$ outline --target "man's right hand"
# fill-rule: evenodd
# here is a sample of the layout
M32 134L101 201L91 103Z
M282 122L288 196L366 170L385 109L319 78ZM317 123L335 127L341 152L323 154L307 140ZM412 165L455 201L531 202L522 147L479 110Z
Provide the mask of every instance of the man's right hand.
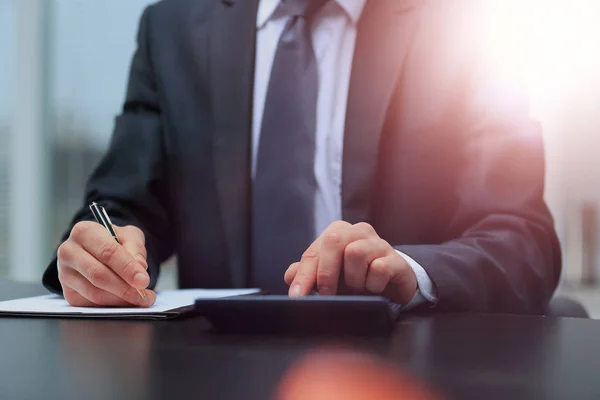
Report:
M146 289L150 281L147 271L148 265L146 259L145 237L141 230L133 226L120 227L114 226L121 244L117 243L104 227L97 222L80 222L74 226L68 239L59 248L57 254L59 268L58 273L65 299L73 306L86 307L112 306L123 307L139 306L148 308L156 301L156 295L153 291ZM147 297L144 301L135 289L144 289Z

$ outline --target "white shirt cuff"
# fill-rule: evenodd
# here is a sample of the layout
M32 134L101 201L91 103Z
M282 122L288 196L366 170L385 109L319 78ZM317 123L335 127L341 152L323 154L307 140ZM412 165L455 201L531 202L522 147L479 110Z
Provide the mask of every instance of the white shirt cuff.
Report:
M409 256L398 250L395 251L405 260L413 270L416 276L417 284L417 289L411 301L405 305L400 305L400 310L404 311L409 310L417 306L428 302L434 305L438 300L432 280L422 266Z

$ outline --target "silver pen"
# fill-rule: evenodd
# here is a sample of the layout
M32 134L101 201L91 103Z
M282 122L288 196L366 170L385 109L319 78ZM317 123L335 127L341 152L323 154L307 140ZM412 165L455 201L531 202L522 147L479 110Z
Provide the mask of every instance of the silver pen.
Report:
M120 244L119 238L109 217L104 208L100 206L94 201L89 207L97 222L105 227L116 242ZM146 299L146 295L144 289L136 289L138 293L142 299Z

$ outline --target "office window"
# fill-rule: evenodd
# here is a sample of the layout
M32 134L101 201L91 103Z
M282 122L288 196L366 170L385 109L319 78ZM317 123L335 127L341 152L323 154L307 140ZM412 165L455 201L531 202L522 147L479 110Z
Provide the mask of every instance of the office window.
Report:
M86 180L105 150L111 135L115 116L120 112L125 91L131 57L135 48L135 39L139 17L151 0L55 0L53 10L51 68L51 93L53 138L52 157L54 181L52 197L55 210L55 219L52 223L52 240L56 243L77 207L81 206L83 190Z
M140 15L151 0L0 0L0 275L26 280L39 280L52 249L56 246L76 208L81 206L83 190L86 180L105 150L111 135L115 116L120 112L125 91L129 66L135 46L135 36ZM24 213L24 207L14 203L15 177L10 173L25 164L32 153L27 151L29 145L35 148L37 142L44 142L35 149L42 152L43 162L33 164L29 178L43 175L44 189L31 191L42 195L34 200L39 214L51 216L48 221L39 223L43 238L30 247L24 235L15 235L13 220ZM11 138L23 138L14 134L15 126L22 130L29 112L39 123L27 127L30 136L41 140L21 140L19 154L12 154ZM27 193L28 187L34 188L36 180L17 179L21 193ZM34 78L28 92L15 86L28 82L26 75L30 70ZM16 262L16 254L39 254L23 263ZM21 101L23 92L39 106L30 111L27 102ZM32 231L36 228L32 221L25 230ZM23 74L23 66L28 66L27 72Z
M14 89L11 84L14 68L11 56L14 54L14 20L15 16L14 11L13 2L8 0L0 0L0 277L7 274L9 239L9 171L8 167L9 145L9 138L11 121L10 119Z
M75 210L82 205L82 197L86 180L103 155L112 133L115 117L120 113L125 93L131 59L136 45L136 37L139 19L145 7L155 1L149 0L54 0L52 10L50 73L50 92L52 139L50 160L53 173L51 193L53 211L50 242L54 245L58 243ZM161 288L171 288L175 286L175 268L166 268L161 275ZM175 261L171 260L167 264L174 267Z

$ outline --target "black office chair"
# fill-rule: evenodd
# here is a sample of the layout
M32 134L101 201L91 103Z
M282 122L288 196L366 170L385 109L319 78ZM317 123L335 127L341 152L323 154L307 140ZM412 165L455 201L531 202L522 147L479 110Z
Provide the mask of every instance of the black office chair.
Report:
M545 315L555 317L589 318L589 315L585 308L577 301L563 295L555 295L550 301L546 310Z

